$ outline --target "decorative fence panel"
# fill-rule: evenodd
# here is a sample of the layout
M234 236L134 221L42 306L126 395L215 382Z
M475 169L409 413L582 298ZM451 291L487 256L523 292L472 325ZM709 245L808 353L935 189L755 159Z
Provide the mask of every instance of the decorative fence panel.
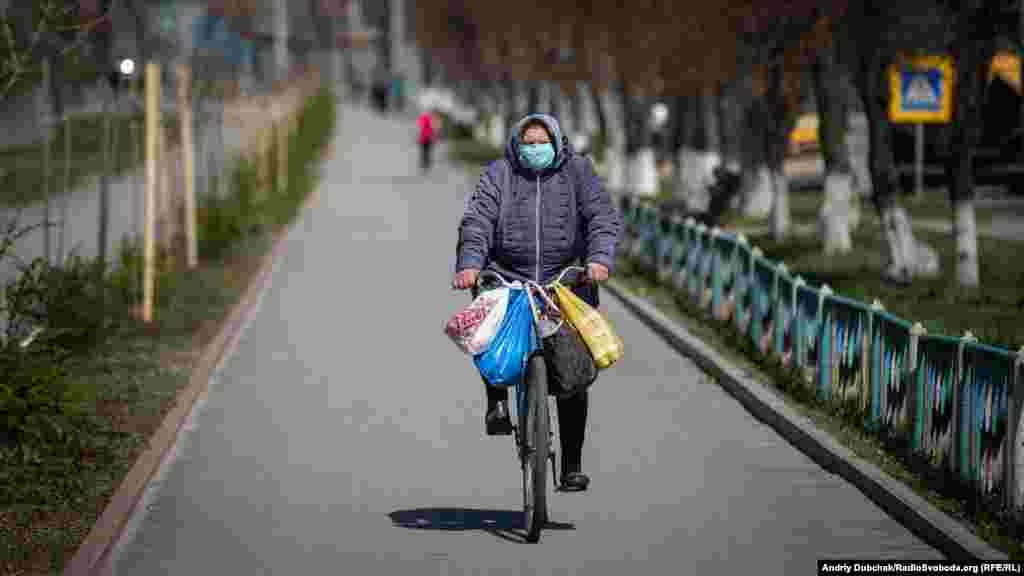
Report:
M1016 354L978 342L969 333L962 338L928 334L922 326L887 313L877 301L871 306L833 293L828 286L814 287L770 260L744 238L668 214L649 202L625 195L621 203L625 230L621 251L683 298L749 340L762 357L795 368L820 400L827 401L860 418L865 428L900 444L910 460L923 462L933 471L956 479L977 503L1019 511L1024 500L1024 456L1018 447L1024 444L1024 425L1020 416L1024 395L1019 384L1024 383L1024 348Z

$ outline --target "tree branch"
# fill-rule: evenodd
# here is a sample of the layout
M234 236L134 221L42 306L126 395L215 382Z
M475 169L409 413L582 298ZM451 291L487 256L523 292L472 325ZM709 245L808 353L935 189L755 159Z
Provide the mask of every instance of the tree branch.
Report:
M54 0L50 0L39 5L41 14L39 22L35 24L28 46L19 52L15 46L16 42L8 18L3 18L3 32L10 50L8 61L1 64L9 70L10 77L3 81L3 86L0 90L0 101L5 100L16 85L34 66L33 62L39 60L44 47L44 37L53 36L61 32L78 31L74 41L61 48L56 49L56 56L64 57L85 44L88 40L88 30L98 22L111 17L117 4L115 0L107 7L105 11L86 24L63 25L59 24L64 18L73 17L76 11L74 6L58 7Z

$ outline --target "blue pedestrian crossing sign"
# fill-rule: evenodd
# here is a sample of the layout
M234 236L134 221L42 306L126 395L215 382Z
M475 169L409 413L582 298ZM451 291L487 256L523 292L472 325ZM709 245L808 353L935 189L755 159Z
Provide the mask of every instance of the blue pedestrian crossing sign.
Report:
M947 57L917 57L893 65L890 69L890 121L897 123L949 123L952 111L953 69L951 60Z

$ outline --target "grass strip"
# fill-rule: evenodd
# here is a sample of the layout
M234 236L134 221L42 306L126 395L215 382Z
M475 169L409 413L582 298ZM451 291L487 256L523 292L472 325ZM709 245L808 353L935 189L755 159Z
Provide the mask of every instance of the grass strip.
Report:
M335 97L326 91L313 98L300 116L296 132L292 135L288 186L257 206L239 200L252 197L255 165L238 164L230 198L202 204L200 211L201 265L193 271L171 265L182 258L180 254L165 254L161 259L153 324L147 326L132 318L133 307L126 303L140 301L135 280L140 262L138 246L126 244L120 268L106 280L111 302L109 314L119 322L114 335L75 358L66 385L75 392L76 406L70 426L57 439L0 441L0 574L20 575L60 573L91 529L127 473L188 382L195 362L256 274L275 234L297 216L303 201L318 185L319 163L333 136L335 121ZM11 408L0 402L0 419Z

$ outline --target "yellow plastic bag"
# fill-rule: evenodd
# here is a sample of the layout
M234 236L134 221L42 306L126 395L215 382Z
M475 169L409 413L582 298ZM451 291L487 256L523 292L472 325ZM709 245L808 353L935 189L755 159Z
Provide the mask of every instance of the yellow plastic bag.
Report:
M609 321L602 316L599 312L581 299L565 286L557 282L554 286L559 306L565 319L577 330L590 351L596 365L600 369L606 369L620 359L624 353L624 344L620 337L614 331Z

